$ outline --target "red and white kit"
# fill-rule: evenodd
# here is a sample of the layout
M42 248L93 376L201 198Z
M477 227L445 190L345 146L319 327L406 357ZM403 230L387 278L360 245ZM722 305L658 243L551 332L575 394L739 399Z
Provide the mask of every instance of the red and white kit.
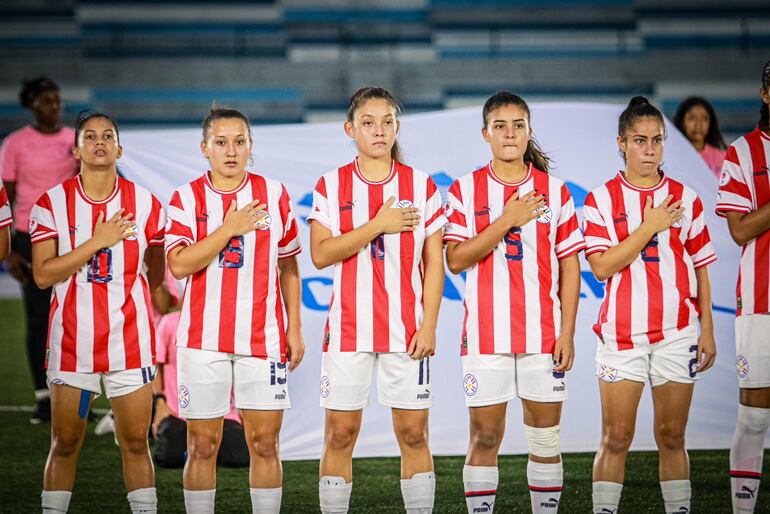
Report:
M516 191L520 197L533 190L546 195L546 204L536 219L522 227L514 227L490 254L467 271L464 300L466 312L462 340L461 354L497 354L552 353L561 328L561 306L558 293L559 283L559 261L583 249L585 245L575 213L573 201L564 181L530 166L525 178L517 183L504 183L494 173L490 164L455 181L449 189L447 208L448 223L444 236L445 241L461 242L476 236L502 215L504 205Z
M529 166L526 176L518 183L507 183L496 177L491 162L484 167L455 181L449 191L446 211L449 221L444 236L445 241L462 242L478 235L502 215L505 204L515 192L521 197L531 191L546 195L546 202L538 217L521 227L513 227L496 248L467 271L464 303L466 312L463 329L461 351L463 367L463 386L467 407L477 407L503 403L515 397L544 402L557 402L567 399L566 375L553 371L554 364L552 354L561 329L561 305L559 297L559 261L584 249L585 245L575 213L573 200L564 182L553 176Z
M389 175L384 181L374 183L366 180L361 174L357 160L325 174L318 182L314 191L314 205L309 219L320 223L332 232L334 237L351 231L369 222L388 198L395 197L394 208L413 207L419 209L420 222L414 231L380 235L359 252L334 266L333 293L324 338L320 392L322 407L340 410L358 410L368 403L370 380L377 364L378 402L385 406L407 409L424 409L430 407L432 400L429 357L415 361L405 353L423 319L423 305L422 251L425 239L440 231L445 223L441 196L433 180L425 173L394 161Z
M101 250L77 273L54 286L50 312L47 365L49 371L97 373L152 367L155 363L154 346L154 329L148 283L144 266L145 250L150 246L163 246L165 221L165 213L159 201L145 189L125 179L117 177L114 191L104 200L97 202L86 196L79 175L48 190L37 202L31 211L29 227L32 244L57 238L58 255L64 255L89 240L100 212L109 220L121 207L125 214L132 214L133 234L115 245Z
M698 318L696 269L717 261L705 220L703 205L692 189L664 175L656 186L646 189L635 187L626 180L621 171L615 177L588 195L583 209L585 238L587 244L586 255L605 251L624 240L641 225L643 212L647 198L652 198L654 207L660 205L668 195L673 195L672 203L681 200L684 215L680 222L656 235L630 265L608 279L605 295L594 331L611 348L622 350L631 348L636 344L653 344L661 341L669 335L696 323Z
M278 259L290 257L301 252L297 226L287 190L280 182L247 172L241 185L231 191L220 191L213 187L208 173L176 190L171 198L166 236L166 253L180 245L191 245L203 239L223 224L224 216L233 200L237 202L238 210L254 200L267 205L260 213L257 229L231 239L228 244L208 266L188 277L182 308L177 343L179 347L214 351L286 362L286 346L284 313L279 281Z
M744 245L742 249L736 292L737 301L736 338L737 359L736 364L740 387L770 387L770 315L770 302L769 298L770 284L770 231L766 231ZM770 201L770 176L768 172L768 160L770 156L770 138L758 128L738 139L728 148L719 181L719 194L716 209L717 215L724 216L729 212L748 213L755 211Z
M423 285L420 265L424 240L442 228L445 222L441 197L433 180L425 173L395 161L389 175L385 180L375 183L368 181L360 174L357 160L322 176L314 189L314 204L309 219L317 221L330 230L335 237L368 223L377 213L387 199L392 196L397 200L392 207L416 207L422 219L415 231L381 235L356 254L344 261L335 265L333 293L326 330L325 351L405 352L423 317L422 297Z
M3 228L12 224L12 216L10 204L7 194L2 181L0 181L0 228Z

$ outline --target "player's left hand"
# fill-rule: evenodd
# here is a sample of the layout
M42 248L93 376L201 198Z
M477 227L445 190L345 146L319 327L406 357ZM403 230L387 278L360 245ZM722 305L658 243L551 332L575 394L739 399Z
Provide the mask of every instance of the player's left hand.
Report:
M298 367L303 359L305 351L305 345L301 330L297 329L290 329L286 331L287 347L287 356L289 363L288 370L293 371Z
M573 337L563 334L556 340L553 356L554 362L555 362L554 371L560 372L564 372L568 371L572 368L574 359L574 342Z
M407 354L416 361L433 354L435 350L436 344L435 330L431 330L420 327L415 334L407 350Z
M701 335L698 342L698 348L696 358L699 364L697 372L703 372L713 366L717 354L716 345L713 334L714 331L704 330Z

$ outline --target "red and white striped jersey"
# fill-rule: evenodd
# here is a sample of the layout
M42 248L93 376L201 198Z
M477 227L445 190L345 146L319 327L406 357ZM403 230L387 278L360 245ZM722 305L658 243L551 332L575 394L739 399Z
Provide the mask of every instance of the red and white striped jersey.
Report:
M154 324L144 261L147 246L163 246L166 219L164 211L158 199L141 187L117 176L115 189L108 198L97 202L87 196L78 175L47 191L31 209L29 231L33 244L56 237L59 256L66 254L90 239L100 212L107 221L121 208L125 209L124 215L133 214L134 234L109 248L102 249L79 271L53 288L49 318L47 368L51 370L77 372L104 372L147 367L155 363Z
M297 226L287 189L279 182L247 171L240 186L231 191L221 191L214 188L208 172L199 178L177 189L171 198L166 236L166 253L180 245L191 245L204 239L223 224L224 217L233 199L239 209L254 200L267 205L260 213L257 229L231 239L227 245L209 265L187 278L177 339L177 346L265 358L285 362L287 357L284 312L279 280L278 259L291 257L301 252Z
M770 177L768 173L768 161L770 157L770 137L756 127L754 131L738 139L728 148L719 180L719 193L716 209L717 215L724 216L728 212L751 213L770 201ZM770 229L743 246L741 257L736 291L738 316L770 312L769 290L770 286Z
M0 228L3 228L12 224L12 216L10 204L7 194L2 181L0 179Z
M625 179L624 173L620 172L615 177L588 195L583 208L584 225L583 229L587 243L586 256L607 250L623 241L642 224L646 199L652 198L654 207L660 205L669 194L673 196L672 203L681 200L684 214L680 221L654 236L631 264L607 280L605 294L594 330L610 349L626 350L640 344L655 344L673 333L696 323L699 314L695 270L716 261L716 256L705 221L703 205L692 189L664 175L656 186L649 188L639 188L632 185Z
M530 166L524 179L516 183L506 183L495 176L491 163L455 181L449 189L446 211L449 220L444 235L444 241L462 242L478 235L502 215L504 205L516 191L522 196L533 190L546 194L546 203L537 218L521 227L513 227L492 252L467 270L464 298L465 313L461 354L505 354L552 353L561 328L561 307L559 297L559 261L583 249L585 245L575 213L573 201L564 181Z
M334 266L333 292L325 334L323 351L405 352L423 318L422 296L423 292L422 255L424 240L441 229L446 222L440 193L432 179L425 173L394 161L389 176L383 181L374 183L366 180L361 173L356 161L329 172L320 178L314 190L312 211L308 219L318 222L330 230L335 237L361 227L371 220L389 197L395 197L394 207L414 207L418 209L421 219L415 231L380 235L357 253Z

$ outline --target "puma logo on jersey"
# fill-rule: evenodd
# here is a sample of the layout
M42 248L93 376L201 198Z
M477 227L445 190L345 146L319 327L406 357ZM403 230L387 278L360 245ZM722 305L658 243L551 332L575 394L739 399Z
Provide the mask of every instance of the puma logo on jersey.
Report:
M627 221L629 216L625 213L620 213L617 217L613 218L613 223L616 224L622 223Z
M207 212L203 212L198 216L196 216L196 221L199 223L205 223L208 221L209 215Z
M350 211L354 208L355 203L352 201L346 201L344 204L339 207L339 211L341 212Z
M768 167L766 166L762 166L764 167L761 167L752 174L755 176L767 176L768 174Z
M487 216L490 214L491 210L491 206L484 206L478 210L474 211L474 215L478 217L479 216Z

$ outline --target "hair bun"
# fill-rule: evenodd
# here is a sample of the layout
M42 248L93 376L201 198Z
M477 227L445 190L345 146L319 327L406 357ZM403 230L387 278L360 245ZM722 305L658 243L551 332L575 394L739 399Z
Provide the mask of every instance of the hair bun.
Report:
M636 96L631 99L629 103L629 107L631 107L643 105L648 105L649 103L648 99L646 97L642 96Z

